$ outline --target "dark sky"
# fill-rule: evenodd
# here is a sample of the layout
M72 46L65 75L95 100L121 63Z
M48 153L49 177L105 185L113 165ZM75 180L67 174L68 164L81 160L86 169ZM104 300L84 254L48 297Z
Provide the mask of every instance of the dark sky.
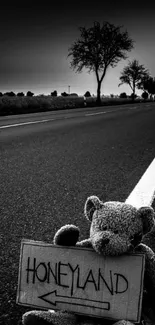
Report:
M124 29L127 29L129 34L135 41L135 48L128 55L128 60L120 62L116 68L110 68L103 83L102 89L102 93L107 94L113 93L118 94L124 91L131 93L130 87L126 86L118 87L120 72L129 60L136 59L147 68L154 77L155 75L155 5L152 1L147 1L144 5L142 1L101 1L97 0L92 3L89 1L61 1L57 0L50 3L42 0L42 4L32 4L32 1L20 4L16 2L1 4L0 25L0 91L4 92L12 90L16 92L20 91L27 92L29 89L37 94L41 93L48 94L56 88L59 94L64 91L68 91L68 85L71 86L70 91L82 94L87 90L95 94L96 92L96 80L93 74L89 74L85 71L79 75L70 69L70 58L67 59L68 49L73 42L80 36L79 26L91 27L94 21L101 22L105 20L116 25L124 25Z

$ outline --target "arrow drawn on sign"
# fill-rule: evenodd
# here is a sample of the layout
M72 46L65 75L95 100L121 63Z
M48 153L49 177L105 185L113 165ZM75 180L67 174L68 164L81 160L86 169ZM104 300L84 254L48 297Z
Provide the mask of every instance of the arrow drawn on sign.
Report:
M109 302L99 301L87 299L74 297L66 296L61 295L57 294L57 290L53 290L55 291L49 292L40 296L38 296L38 298L43 300L43 301L47 302L52 305L55 306L59 303L61 303L75 305L87 307L94 307L98 309L106 310L110 310L110 304ZM102 305L100 306L102 307L86 304L90 302L100 304ZM83 301L83 305L82 303L78 303L78 300Z

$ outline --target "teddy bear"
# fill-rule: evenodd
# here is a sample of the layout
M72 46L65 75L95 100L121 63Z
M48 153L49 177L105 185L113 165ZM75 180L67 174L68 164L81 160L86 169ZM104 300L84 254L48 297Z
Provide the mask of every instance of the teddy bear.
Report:
M143 294L142 317L142 323L155 323L155 318L154 314L155 306L155 254L149 246L149 237L147 237L147 245L142 242L143 238L150 233L155 224L155 213L152 207L142 207L138 209L131 205L123 202L113 201L103 202L97 196L93 195L88 197L84 206L84 215L90 223L90 237L79 242L79 236L80 232L78 227L72 224L61 227L56 233L54 237L53 243L57 245L86 247L95 249L96 253L105 256L119 256L123 254L136 253L141 253L145 254L144 294ZM54 325L92 325L99 324L132 325L133 323L126 320L114 321L103 319L94 319L70 313L64 310L58 311L50 310L46 311L38 310L33 310L25 313L22 318L22 323L25 325L31 325L38 324L43 325L47 324Z

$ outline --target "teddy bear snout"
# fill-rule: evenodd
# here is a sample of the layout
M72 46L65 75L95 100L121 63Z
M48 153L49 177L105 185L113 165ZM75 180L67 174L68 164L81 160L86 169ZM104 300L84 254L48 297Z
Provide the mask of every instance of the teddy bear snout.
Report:
M95 250L96 251L99 253L103 253L103 252L110 241L110 239L106 237L103 237L103 234L101 237L101 235L97 237L93 237L92 239L92 243Z

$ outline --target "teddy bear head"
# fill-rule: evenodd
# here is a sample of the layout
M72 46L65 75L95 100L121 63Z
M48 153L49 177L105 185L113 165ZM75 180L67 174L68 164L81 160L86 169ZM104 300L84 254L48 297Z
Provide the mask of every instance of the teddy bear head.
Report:
M103 203L97 196L90 196L86 201L84 209L85 215L87 219L91 222L90 231L90 238L92 246L96 252L105 256L113 256L120 255L126 253L131 253L137 245L141 242L143 235L147 233L151 230L154 225L154 211L152 207L142 207L138 209L129 204L123 203L124 202L111 201Z

